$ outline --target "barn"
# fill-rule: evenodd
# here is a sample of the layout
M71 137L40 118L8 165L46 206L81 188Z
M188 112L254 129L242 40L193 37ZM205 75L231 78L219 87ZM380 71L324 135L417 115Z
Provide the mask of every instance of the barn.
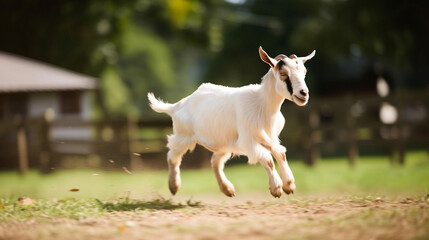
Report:
M17 134L13 126L19 121L30 119L36 119L41 117L48 112L54 120L62 119L75 120L88 120L91 118L94 92L97 88L97 81L95 78L76 73L37 61L14 55L8 53L0 52L0 168L15 168L16 163L10 160L15 158L19 149L16 149ZM88 129L83 128L79 129L58 128L51 132L54 138L70 139L90 137L91 133ZM30 132L25 133L30 148L37 147L40 141L37 131ZM38 161L38 158L32 159L30 155L30 164Z

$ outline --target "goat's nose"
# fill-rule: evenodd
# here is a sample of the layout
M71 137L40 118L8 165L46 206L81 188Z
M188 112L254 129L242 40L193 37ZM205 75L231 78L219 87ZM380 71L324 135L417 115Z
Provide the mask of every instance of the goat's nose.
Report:
M305 97L308 95L308 92L304 90L300 90L300 94Z

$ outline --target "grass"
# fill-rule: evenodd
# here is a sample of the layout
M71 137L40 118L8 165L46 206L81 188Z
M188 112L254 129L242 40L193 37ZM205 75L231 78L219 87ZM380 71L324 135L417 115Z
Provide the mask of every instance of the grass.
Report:
M8 220L17 221L32 218L62 217L76 219L97 216L113 211L135 211L149 209L182 209L200 206L200 202L189 200L183 204L171 200L167 185L167 171L135 171L132 175L119 171L103 171L92 169L78 170L60 170L52 174L42 175L35 171L31 171L23 177L14 172L0 172L0 221ZM405 166L391 165L386 157L362 157L355 168L351 168L345 159L323 159L315 168L310 168L299 162L290 163L297 182L297 191L293 197L284 198L280 200L292 201L309 196L320 195L381 196L385 197L406 196L426 196L429 192L429 158L426 152L412 152L407 154L407 162ZM195 198L217 198L223 201L234 201L223 196L218 189L215 178L210 169L188 170L182 172L182 186L175 200L180 201ZM268 190L268 183L265 171L261 166L235 165L226 168L225 173L235 186L238 195L249 196L253 194L258 194L268 200L272 200ZM23 205L18 203L18 198L27 197L35 200L35 204Z
M296 196L309 194L328 193L355 194L359 193L390 194L429 194L429 158L426 152L412 152L407 154L407 161L405 166L391 165L386 157L362 157L354 168L349 167L345 158L329 159L323 159L316 167L310 168L299 162L292 161L290 165L295 176L297 187ZM15 172L0 172L0 197L25 197L51 199L83 198L116 199L124 196L140 199L155 195L163 197L169 197L167 182L168 175L166 171L134 171L131 175L121 171L103 171L96 169L80 169L76 170L60 170L48 175L43 175L34 170L25 175L21 176ZM267 177L264 169L259 165L235 165L226 167L225 172L227 176L235 186L238 195L252 192L256 192L269 194ZM182 187L177 195L187 197L203 195L220 195L214 175L210 168L200 170L188 170L182 171Z
M40 219L47 218L66 218L79 220L87 218L100 216L108 212L142 211L143 210L153 209L160 210L168 210L183 209L189 207L195 208L200 207L201 202L189 200L184 204L174 202L170 199L156 198L157 199L147 201L143 200L134 200L127 198L121 198L117 200L108 201L104 201L97 199L77 199L71 198L62 200L50 199L38 199L29 204L23 204L14 197L8 198L0 198L0 221L20 221L32 218L36 218Z
M104 211L94 199L67 199L56 201L58 200L37 199L33 204L23 205L18 202L16 198L11 197L9 198L0 198L0 221L20 221L32 218L48 218L55 217L75 219L81 219L94 216L100 216Z
M160 198L148 201L134 200L127 198L118 201L110 202L103 202L99 199L95 199L101 208L101 209L105 210L109 212L118 211L127 211L146 210L150 209L165 210L171 210L180 209L188 207L199 207L202 202L197 202L190 200L186 201L186 205L181 203L175 203L170 199L166 199Z

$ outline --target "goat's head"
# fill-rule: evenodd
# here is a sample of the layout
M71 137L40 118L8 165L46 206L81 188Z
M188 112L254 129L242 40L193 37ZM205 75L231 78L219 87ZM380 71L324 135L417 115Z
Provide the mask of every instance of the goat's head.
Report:
M276 81L275 89L280 95L289 100L300 106L306 105L309 99L309 91L307 86L305 82L306 69L303 63L315 56L315 50L309 55L305 57L297 57L296 55L292 55L288 57L282 54L273 59L260 47L259 52L261 59L268 64L269 64L273 71Z

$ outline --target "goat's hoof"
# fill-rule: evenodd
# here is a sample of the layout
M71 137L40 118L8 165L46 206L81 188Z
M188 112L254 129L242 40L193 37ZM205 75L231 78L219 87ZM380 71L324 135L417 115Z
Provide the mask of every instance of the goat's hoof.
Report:
M224 192L225 195L229 197L235 197L235 192Z
M179 187L178 189L178 187L170 186L169 185L169 189L173 196L174 195L178 192Z
M282 188L280 187L273 189L270 188L270 191L272 195L276 198L280 198L282 194Z
M281 190L277 190L275 191L271 191L272 196L274 196L276 198L280 198L282 193L282 191Z
M288 194L293 194L296 188L296 186L294 182L290 181L289 181L283 186L283 190L286 194L290 195Z
M227 186L229 187L224 186L226 187L221 188L221 192L225 194L226 196L231 197L235 197L235 190L233 186Z
M173 196L174 195L178 192L178 191L180 187L180 185L175 183L176 182L169 182L169 189Z

